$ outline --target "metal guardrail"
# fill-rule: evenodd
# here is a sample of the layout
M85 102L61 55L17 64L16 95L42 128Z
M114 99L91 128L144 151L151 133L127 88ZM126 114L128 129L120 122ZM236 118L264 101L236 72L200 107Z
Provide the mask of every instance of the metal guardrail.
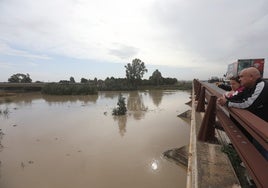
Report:
M248 134L255 140L261 144L268 151L268 123L246 110L234 108L220 107L216 102L216 98L223 95L219 91L205 83L194 79L194 89L197 102L198 100L196 111L205 112L205 114L198 135L198 139L201 141L207 141L214 140L215 136L215 122L217 118L227 135L230 139L235 149L244 163L248 171L253 179L255 183L258 187L268 187L268 179L267 175L268 169L268 161L263 157L249 138ZM239 123L238 124L229 118L230 114L233 119ZM241 130L241 126L245 131L247 132Z

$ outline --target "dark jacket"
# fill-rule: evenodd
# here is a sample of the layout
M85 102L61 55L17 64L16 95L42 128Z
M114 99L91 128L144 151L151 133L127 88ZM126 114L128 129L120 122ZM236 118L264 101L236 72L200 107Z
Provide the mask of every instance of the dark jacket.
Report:
M245 90L238 95L229 99L228 100L228 104L227 102L228 107L233 107L238 108L247 109L253 113L267 122L268 122L268 83L265 81L260 79L256 81L256 85L252 88L245 88Z
M231 91L232 90L231 86L223 83L224 84L219 84L218 87L226 91Z

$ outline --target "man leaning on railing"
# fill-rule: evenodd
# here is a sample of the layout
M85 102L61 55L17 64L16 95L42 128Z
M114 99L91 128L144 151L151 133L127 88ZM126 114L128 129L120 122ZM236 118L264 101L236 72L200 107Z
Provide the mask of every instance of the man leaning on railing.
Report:
M268 122L268 83L265 81L261 79L261 75L258 69L254 68L255 67L251 67L249 68L243 69L239 75L239 78L242 86L246 87L245 88L243 92L243 95L241 95L241 98L233 98L235 99L229 98L221 97L217 99L218 104L222 105L227 105L227 107L233 107L237 108L246 109L248 110L259 117L267 122ZM266 159L268 160L268 151L263 148L255 139L253 142Z

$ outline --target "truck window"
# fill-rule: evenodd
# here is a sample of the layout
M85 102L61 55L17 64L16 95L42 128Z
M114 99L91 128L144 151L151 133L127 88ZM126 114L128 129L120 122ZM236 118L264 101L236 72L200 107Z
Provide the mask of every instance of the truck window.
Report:
M239 61L238 66L238 70L237 70L239 74L243 69L253 66L252 65L251 61Z

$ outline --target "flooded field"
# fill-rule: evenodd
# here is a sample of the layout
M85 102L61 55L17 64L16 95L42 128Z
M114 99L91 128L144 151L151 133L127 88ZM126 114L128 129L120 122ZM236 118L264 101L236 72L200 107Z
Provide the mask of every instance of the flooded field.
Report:
M101 92L97 95L89 96L52 96L37 94L22 94L3 99L0 105L0 128L2 133L0 137L1 142L0 155L0 188L83 188L87 187L96 188L117 188L121 187L130 188L177 188L186 186L186 169L168 160L161 155L164 151L174 148L178 148L188 144L190 127L188 123L177 115L191 108L184 104L189 101L189 93L182 91L170 91L154 90L156 91L123 92L128 110L127 115L118 117L112 116L112 111L117 105L119 92Z

